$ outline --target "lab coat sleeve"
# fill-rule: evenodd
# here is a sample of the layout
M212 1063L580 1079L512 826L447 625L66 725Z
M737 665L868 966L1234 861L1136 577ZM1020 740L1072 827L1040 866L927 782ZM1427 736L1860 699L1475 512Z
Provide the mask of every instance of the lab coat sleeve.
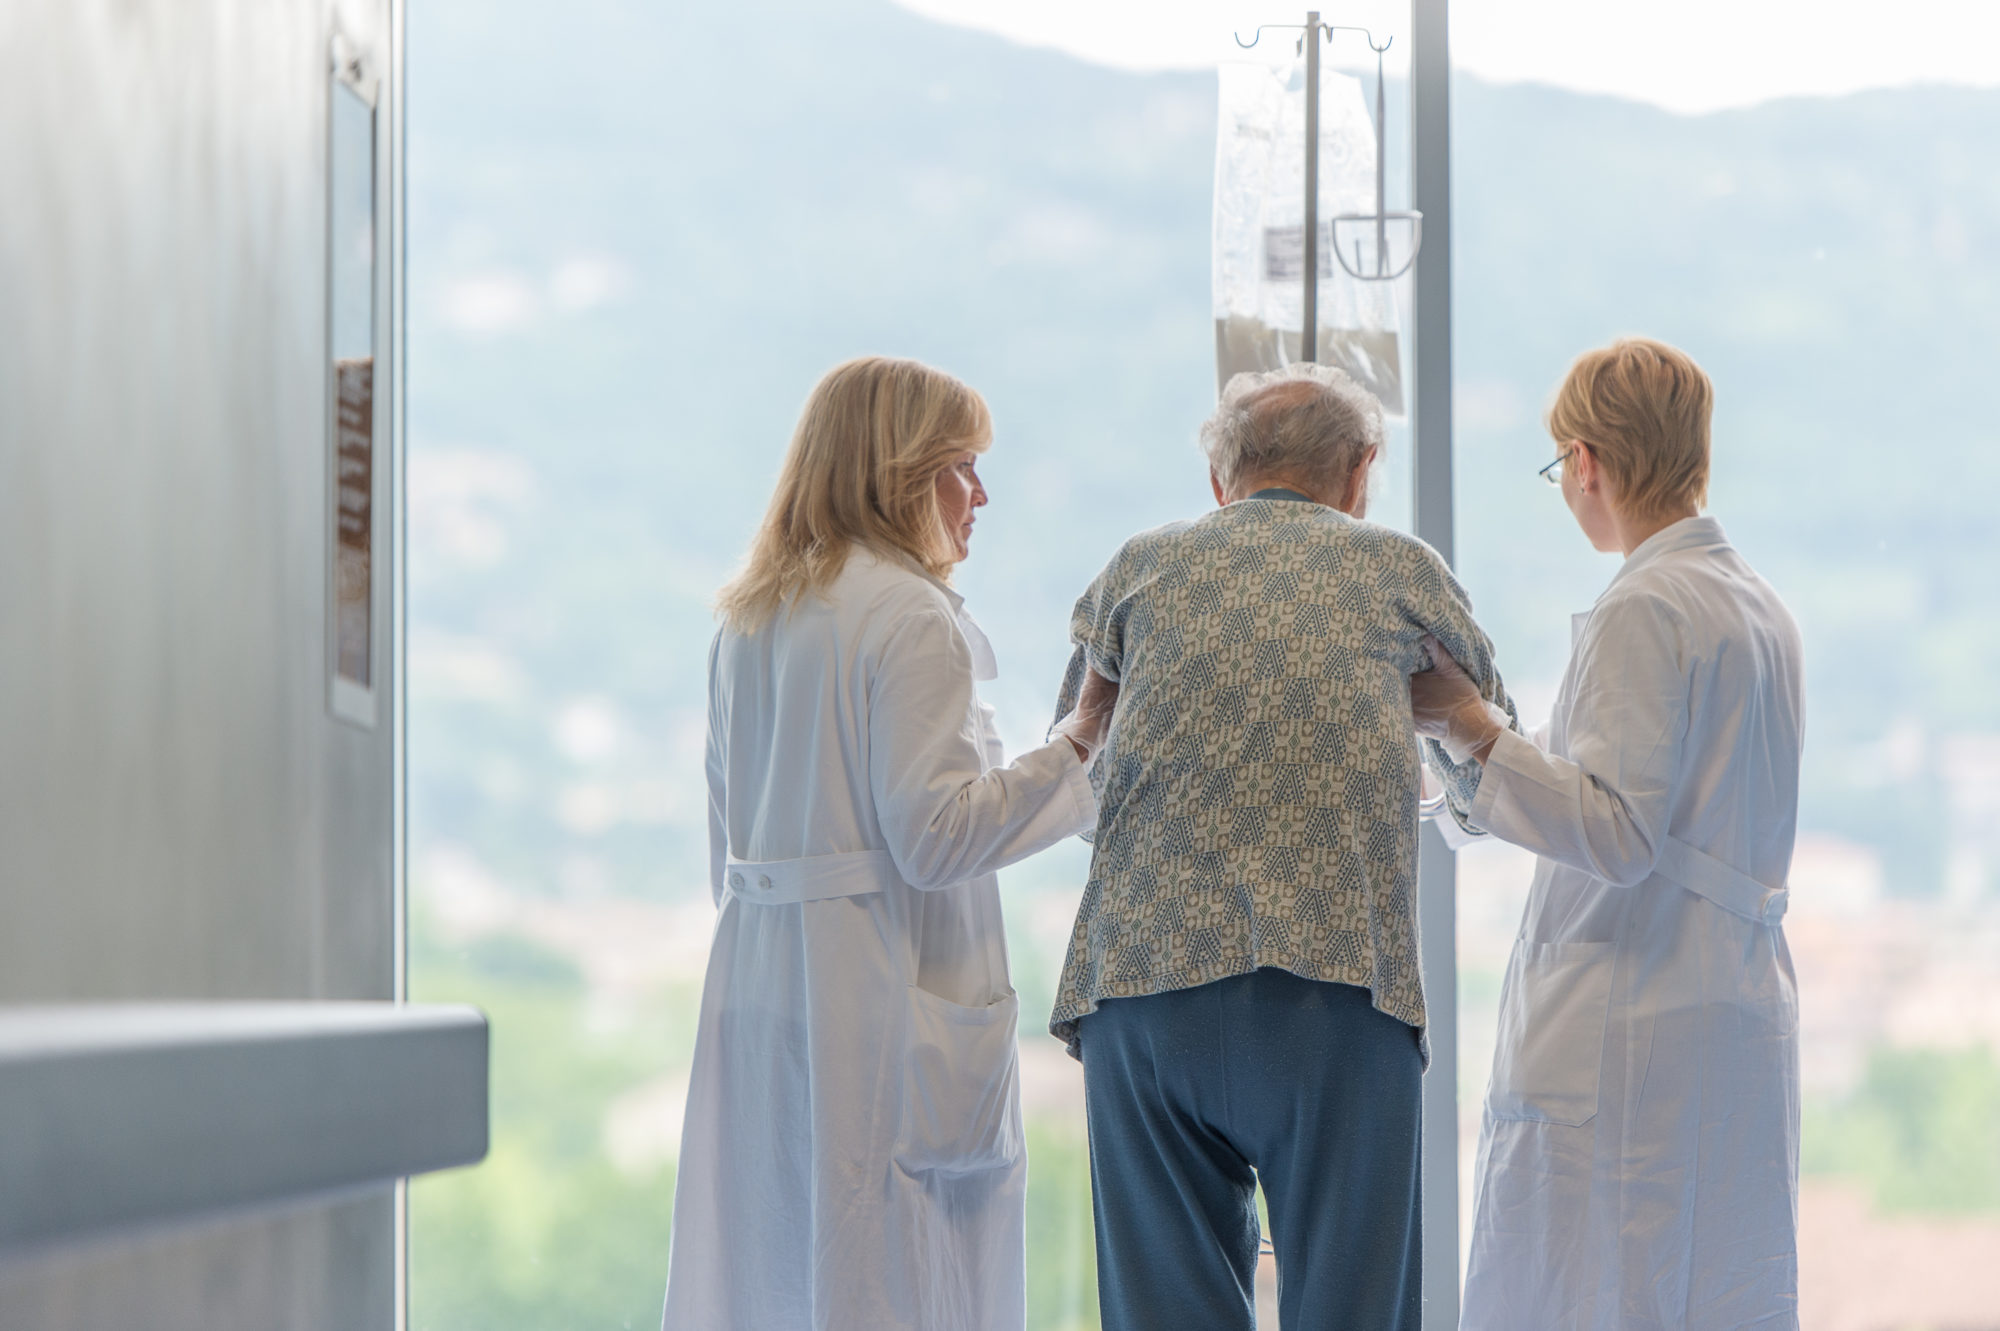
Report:
M1493 746L1471 813L1473 823L1504 839L1615 886L1632 887L1650 877L1667 837L1672 798L1688 730L1692 662L1687 659L1688 634L1676 611L1655 596L1635 595L1599 604L1578 644L1566 734L1567 757L1550 754L1523 735L1503 733Z
M907 616L884 644L869 687L870 778L879 824L901 877L919 889L945 888L1011 864L1095 824L1096 811L1085 769L1068 740L1060 739L1024 753L1011 765L984 770L981 759L986 737L975 700L971 656L954 620L940 611L923 610Z
M1436 638L1479 688L1482 697L1504 710L1513 732L1521 728L1516 707L1507 693L1496 663L1493 643L1474 618L1470 598L1439 555L1427 550L1429 569L1410 601L1407 614L1420 630ZM1455 850L1483 829L1470 820L1471 809L1484 776L1480 764L1472 758L1462 763L1454 762L1439 741L1425 738L1424 743L1429 762L1444 787L1447 811L1463 837L1453 838Z
M998 730L996 709L981 699L977 704L980 724L980 738L988 769L1005 765L1005 747Z
M726 773L723 742L726 731L726 717L720 703L716 668L720 642L720 633L711 646L709 668L710 689L706 732L705 768L708 797L708 825L709 859L712 899L720 909L724 887L728 850L726 807Z

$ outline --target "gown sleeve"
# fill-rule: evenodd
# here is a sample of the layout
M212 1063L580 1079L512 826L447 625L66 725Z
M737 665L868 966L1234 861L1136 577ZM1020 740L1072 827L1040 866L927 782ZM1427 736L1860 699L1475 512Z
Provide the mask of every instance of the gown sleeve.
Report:
M1409 620L1440 643L1478 687L1483 698L1501 708L1508 718L1511 732L1519 729L1518 713L1497 668L1493 643L1474 617L1469 595L1436 553L1428 551L1426 574L1404 611ZM1439 741L1425 738L1424 745L1429 764L1444 787L1445 804L1459 835L1447 835L1447 842L1456 850L1476 839L1482 831L1471 819L1471 810L1485 774L1475 759L1455 763Z
M1567 756L1552 755L1521 734L1502 733L1492 749L1471 812L1472 821L1492 834L1615 886L1631 887L1651 876L1667 836L1671 805L1689 725L1689 637L1675 610L1656 597L1636 595L1600 604L1577 645L1566 731Z
M1086 770L1065 738L1024 752L1014 763L985 771L986 731L975 699L971 654L953 619L938 609L913 611L889 636L879 657L869 688L870 781L879 824L902 879L920 889L945 888L1004 867L1094 825L1096 812Z

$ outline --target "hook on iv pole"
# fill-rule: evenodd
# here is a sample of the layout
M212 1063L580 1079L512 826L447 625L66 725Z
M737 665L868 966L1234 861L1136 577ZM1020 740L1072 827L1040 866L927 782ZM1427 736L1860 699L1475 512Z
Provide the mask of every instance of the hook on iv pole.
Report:
M1243 49L1252 49L1259 44L1263 32L1269 29L1302 29L1304 25L1290 24L1263 24L1256 28L1251 39L1247 42L1243 40L1240 34L1232 31L1232 36L1238 46Z
M1379 47L1375 45L1372 30L1362 27L1346 25L1321 24L1316 25L1326 34L1326 40L1331 43L1333 33L1340 30L1362 34L1370 50L1380 56L1388 50L1393 43L1393 33ZM1302 29L1307 25L1291 24L1264 24L1257 27L1249 41L1244 41L1240 34L1232 31L1232 37L1240 49L1253 49L1259 44L1263 32L1269 29Z
M1379 47L1375 45L1372 30L1364 27L1345 25L1322 24L1321 26L1327 35L1327 39L1330 45L1333 32L1343 31L1357 33L1363 36L1370 50L1380 56L1390 48L1394 41L1393 33Z

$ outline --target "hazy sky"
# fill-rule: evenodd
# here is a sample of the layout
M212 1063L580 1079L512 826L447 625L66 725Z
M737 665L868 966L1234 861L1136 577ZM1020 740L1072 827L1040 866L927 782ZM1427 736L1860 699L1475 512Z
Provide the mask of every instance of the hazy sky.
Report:
M1531 80L1634 97L1682 111L1698 112L1790 95L1827 94L1923 81L2000 85L2000 2L1983 0L1682 0L1638 4L1628 0L1458 0L1453 5L1453 59L1458 66L1499 81ZM1300 21L1305 7L1240 0L898 0L916 12L1002 34L1028 44L1057 47L1092 61L1135 69L1198 67L1240 56L1229 36L1233 27L1247 35L1257 22ZM1329 22L1356 22L1400 34L1406 8L1383 0L1354 0L1322 10ZM1264 44L1289 49L1291 38L1271 33Z

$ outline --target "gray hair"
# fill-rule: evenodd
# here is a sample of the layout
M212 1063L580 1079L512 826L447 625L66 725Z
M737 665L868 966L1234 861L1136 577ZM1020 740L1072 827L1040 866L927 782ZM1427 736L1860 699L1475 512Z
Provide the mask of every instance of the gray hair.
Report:
M1375 397L1339 368L1313 363L1295 363L1276 371L1237 374L1229 380L1216 410L1200 429L1200 447L1225 491L1250 478L1291 477L1329 494L1343 491L1356 468L1364 464L1384 440L1383 414Z

